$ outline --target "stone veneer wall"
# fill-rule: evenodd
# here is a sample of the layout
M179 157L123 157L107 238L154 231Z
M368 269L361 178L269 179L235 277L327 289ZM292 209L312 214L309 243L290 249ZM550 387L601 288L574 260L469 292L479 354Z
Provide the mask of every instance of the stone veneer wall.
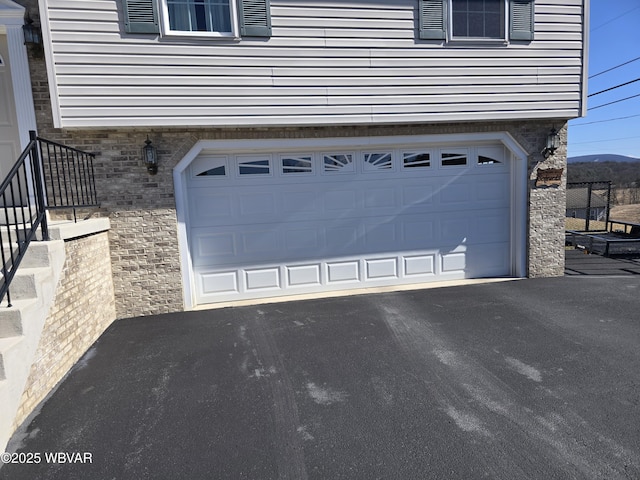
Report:
M107 231L65 241L65 263L56 291L54 302L44 326L36 354L14 423L14 429L19 426L115 319L115 304L108 236Z
M282 138L414 135L508 131L529 154L528 165L530 210L529 217L528 273L530 277L562 275L564 262L564 227L566 184L566 171L560 187L535 188L537 168L566 168L566 121L552 120L419 124L403 125L312 127L248 128L190 128L56 129L52 127L51 107L44 59L31 56L30 63L35 107L39 135L96 154L96 171L97 192L103 208L101 214L109 216L112 226L110 237L117 314L118 318L183 310L183 304L172 169L198 140ZM148 135L158 149L159 169L157 176L148 176L141 161L141 149ZM547 160L540 152L553 125L561 134L561 148ZM34 0L20 0L29 7L33 19L38 15Z
M540 154L551 126L549 122L522 121L516 122L367 127L251 129L151 129L143 131L61 131L41 128L41 135L85 150L97 152L96 165L97 188L103 211L111 220L110 242L118 318L183 310L183 302L172 169L199 139L260 138L290 138L465 133L507 131L529 152L529 236L528 273L530 277L563 275L564 266L564 228L566 187L564 178L562 186L535 188L537 168L566 168L566 150L565 146L547 160ZM140 150L147 135L159 149L159 170L156 176L148 176L142 163ZM561 131L562 139L566 138L566 126Z

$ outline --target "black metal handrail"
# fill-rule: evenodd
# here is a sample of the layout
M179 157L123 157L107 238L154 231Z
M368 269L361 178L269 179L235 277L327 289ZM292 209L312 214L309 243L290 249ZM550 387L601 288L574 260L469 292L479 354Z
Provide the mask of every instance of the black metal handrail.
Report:
M0 301L6 295L8 306L12 306L9 287L31 241L35 239L39 228L43 241L49 240L49 233L46 210L63 208L72 209L81 208L99 206L96 193L93 161L94 155L38 137L35 132L31 130L29 143L5 179L0 185L0 224L0 258L2 262L0 288Z
M38 137L39 151L43 164L43 174L46 180L47 210L60 209L72 209L75 214L77 208L94 207L99 206L96 193L93 159L95 155L55 142Z

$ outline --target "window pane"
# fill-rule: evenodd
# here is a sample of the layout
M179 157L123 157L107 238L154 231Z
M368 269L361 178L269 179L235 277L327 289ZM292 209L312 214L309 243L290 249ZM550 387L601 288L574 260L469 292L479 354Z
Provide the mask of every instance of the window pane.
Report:
M453 37L488 38L504 38L505 33L504 22L504 9L505 5L504 0L452 0L452 13Z
M281 158L283 173L287 174L292 173L312 173L312 158L309 154L309 156L289 156Z
M430 167L430 153L403 153L403 164L405 168L411 168Z
M366 171L387 170L392 169L392 153L364 153L364 170Z
M231 32L231 21L229 0L167 0L170 29L178 31L224 32L225 33Z
M466 154L460 153L442 153L442 163L441 161L442 166L457 166L466 165L467 161Z
M218 167L212 168L203 172L200 173L196 176L224 176L226 175L226 171L225 166L220 166Z
M352 154L326 154L323 156L324 172L354 172L353 158Z

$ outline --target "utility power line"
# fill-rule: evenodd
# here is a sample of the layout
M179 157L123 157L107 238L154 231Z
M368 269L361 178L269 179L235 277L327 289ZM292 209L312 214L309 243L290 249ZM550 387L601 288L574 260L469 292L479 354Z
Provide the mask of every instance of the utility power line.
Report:
M624 140L633 139L639 139L640 137L636 136L632 137L627 137L611 139L603 140L592 141L582 142L572 142L569 144L574 145L590 144L597 143L604 143L614 141Z
M633 62L640 60L640 57L637 57L633 59L620 64L600 72L590 76L589 79L593 78L621 67Z
M591 29L591 32L594 32L604 26L624 16L640 8L640 6L637 6L605 22L596 27Z
M610 119L601 120L588 122L573 124L569 125L572 127L594 124L609 122L626 119L637 117L640 117L640 113L635 115L626 116L622 117L618 117Z
M610 105L624 101L628 100L633 98L640 97L640 93L632 96L617 100L593 107L588 108L589 111L604 107Z
M640 81L640 78L638 78L606 89L595 93L589 94L588 97L590 97L598 95L627 85Z

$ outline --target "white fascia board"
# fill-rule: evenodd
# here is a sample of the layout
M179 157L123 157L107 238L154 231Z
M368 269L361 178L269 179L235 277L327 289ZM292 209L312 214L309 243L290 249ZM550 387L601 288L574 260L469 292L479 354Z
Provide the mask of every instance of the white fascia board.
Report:
M583 7L583 28L582 61L581 95L580 117L586 117L588 110L588 82L589 60L590 34L589 30L590 28L590 0L584 0Z

